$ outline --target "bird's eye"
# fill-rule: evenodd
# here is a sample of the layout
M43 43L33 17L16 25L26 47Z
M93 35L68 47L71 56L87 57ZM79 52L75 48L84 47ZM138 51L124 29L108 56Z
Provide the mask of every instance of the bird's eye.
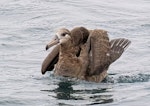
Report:
M65 36L66 34L67 33L63 33L62 36Z

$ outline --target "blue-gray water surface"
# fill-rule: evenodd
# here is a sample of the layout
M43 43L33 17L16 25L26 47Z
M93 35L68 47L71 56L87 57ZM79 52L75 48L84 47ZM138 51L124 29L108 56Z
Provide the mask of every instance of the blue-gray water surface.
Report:
M0 106L58 106L56 105L65 106L82 106L87 105L120 106L149 106L150 100L150 0L77 0L73 1L69 0L0 0ZM45 76L41 74L41 65L43 60L50 51L45 51L45 46L54 35L56 30L62 27L67 27L69 30L77 26L85 26L86 28L93 29L100 28L108 31L110 39L118 38L121 37L130 39L132 43L119 60L112 64L108 71L108 76L105 82L99 83L95 83L54 76L52 72L47 72Z

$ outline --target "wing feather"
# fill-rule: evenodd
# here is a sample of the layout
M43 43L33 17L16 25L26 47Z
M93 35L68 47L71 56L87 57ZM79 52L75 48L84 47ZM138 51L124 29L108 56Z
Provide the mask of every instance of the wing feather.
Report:
M131 43L131 41L127 39L123 38L117 38L119 39L114 39L110 41L111 47L110 53L111 59L111 63L112 63L118 59L128 47Z
M57 46L53 48L53 49L47 56L44 60L42 64L41 73L44 74L47 72L45 71L52 71L54 69L54 65L58 62L59 54L59 45L57 45Z
M91 32L89 38L90 36L90 40L87 41L90 41L90 45L89 47L91 51L89 52L91 52L90 67L89 75L98 75L103 72L103 71L109 67L110 63L110 56L108 56L108 54L110 50L110 44L109 39L107 33L108 32L103 30L97 29L96 29Z

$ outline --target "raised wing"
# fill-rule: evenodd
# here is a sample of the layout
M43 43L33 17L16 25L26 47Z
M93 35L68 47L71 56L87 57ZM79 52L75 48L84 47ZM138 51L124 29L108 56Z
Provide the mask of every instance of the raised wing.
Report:
M117 38L119 39L114 39L110 41L111 46L110 55L111 59L111 63L112 63L118 59L128 47L131 43L131 41L127 39L123 38Z
M111 45L110 47L110 44L109 39L107 33L108 32L103 30L97 29L92 31L91 32L87 42L88 48L89 52L90 51L89 55L90 53L90 64L89 68L90 68L88 72L89 75L98 75L104 71L105 70L107 70L110 64L110 56L109 54Z

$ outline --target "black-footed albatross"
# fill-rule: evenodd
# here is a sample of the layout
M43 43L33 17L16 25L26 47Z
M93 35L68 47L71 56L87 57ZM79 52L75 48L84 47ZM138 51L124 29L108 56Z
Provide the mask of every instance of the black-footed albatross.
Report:
M86 74L86 71L88 67L88 64L85 62L89 62L89 60L85 61L86 60L88 56L88 52L86 50L84 43L86 43L87 39L89 35L89 31L82 27L80 27L80 31L75 29L70 32L66 29L60 29L56 34L55 41L49 43L46 47L46 49L47 49L57 43L61 44L60 45L59 50L59 58L57 64L55 66L54 74L56 75L67 76L72 77L81 78L85 75L82 74ZM76 36L77 35L79 36Z
M110 64L117 60L122 54L127 47L131 42L127 39L122 38L116 39L109 41L109 39L106 31L98 29L94 30L86 30L86 28L80 27L76 27L78 28L74 28L71 32L69 30L65 29L60 29L56 35L57 35L54 41L47 45L46 49L58 43L61 45L57 45L47 57L44 61L42 65L42 70L41 70L43 74L45 73L49 66L52 68L48 68L52 70L55 63L55 69L54 74L62 76L67 76L87 80L87 81L100 82L107 76L107 71ZM86 36L83 36L84 33L86 33ZM88 38L87 43L86 41L87 37ZM59 60L58 57L58 53L59 55ZM89 33L86 32L88 31Z
M77 56L79 56L81 48L80 46L86 42L88 38L89 34L89 32L86 28L82 27L76 27L78 28L74 28L71 32L67 29L65 28L61 28L61 29L57 31L56 35L60 35L64 36L65 34L69 34L68 35L73 37L71 38L76 40L72 40L72 42L74 46L75 51ZM46 50L50 47L54 45L55 45L56 45L56 47L55 46L47 56L43 62L42 64L41 73L44 74L47 72L45 71L52 71L54 69L54 65L58 62L59 53L59 49L60 45L58 44L57 46L56 44L58 43L58 38L59 37L55 36L46 47Z

